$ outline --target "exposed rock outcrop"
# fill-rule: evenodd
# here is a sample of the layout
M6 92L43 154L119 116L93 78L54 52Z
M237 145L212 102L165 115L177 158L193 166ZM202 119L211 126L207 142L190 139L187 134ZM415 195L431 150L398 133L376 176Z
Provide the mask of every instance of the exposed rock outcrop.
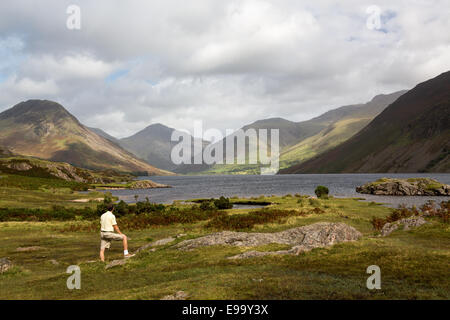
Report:
M412 217L406 218L390 223L386 223L383 227L381 231L381 236L386 236L403 226L403 230L408 230L414 228L416 228L427 223L425 219L422 217L418 216L414 216Z
M128 259L117 259L119 260L114 260L110 262L110 263L105 266L105 269L109 269L114 267L117 266L121 266L126 264L127 260Z
M165 296L166 297L161 298L161 300L186 300L189 296L186 292L182 291L179 291L174 294Z
M180 238L186 236L186 234L179 234L178 236L165 238L149 243L143 246L136 250L136 253L146 250L151 249L148 251L156 251L156 248L154 247L165 245L170 243L174 241L178 238Z
M358 240L363 235L354 228L343 223L337 223L321 222L302 227L294 228L275 233L255 233L233 232L228 231L216 233L195 239L187 240L181 242L176 246L182 250L191 250L199 247L217 245L227 245L245 247L254 247L274 243L292 245L292 249L272 252L263 252L251 251L230 258L244 258L275 254L292 254L297 255L302 252L308 251L314 248L330 246L342 242Z
M13 264L8 258L0 258L0 274L5 272L12 268Z
M450 196L450 185L443 184L435 180L428 178L395 179L383 178L373 182L371 182L356 188L356 192L367 194L382 195L405 196Z
M134 181L130 184L128 188L131 189L143 189L162 188L171 188L171 186L166 185L157 183L150 180L137 180L139 181Z
M28 247L20 247L16 248L16 251L19 252L30 252L37 251L45 249L45 248L38 246L32 246Z
M31 158L21 157L14 157L10 158L1 158L0 163L0 171L7 173L33 176L57 178L67 181L72 181L84 183L108 183L120 180L125 180L132 179L132 175L121 174L111 171L96 172L86 169L79 168L63 162L54 162Z

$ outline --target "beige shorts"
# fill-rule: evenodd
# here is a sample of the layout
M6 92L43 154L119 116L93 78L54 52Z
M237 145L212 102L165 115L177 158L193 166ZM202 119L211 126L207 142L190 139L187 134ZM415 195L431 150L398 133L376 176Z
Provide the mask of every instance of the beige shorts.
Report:
M111 241L119 241L123 240L124 236L120 234L112 232L100 232L101 238L101 247L100 245L101 250L108 249L109 249L111 245Z

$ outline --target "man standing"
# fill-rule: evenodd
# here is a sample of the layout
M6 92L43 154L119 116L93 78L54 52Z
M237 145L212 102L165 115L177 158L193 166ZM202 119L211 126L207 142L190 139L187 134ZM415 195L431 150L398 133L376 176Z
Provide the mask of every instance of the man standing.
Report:
M109 249L112 241L118 241L122 240L124 249L124 257L127 258L134 256L134 255L129 254L128 249L127 236L122 233L117 225L116 219L113 213L114 207L111 203L107 207L108 211L103 214L100 219L101 227L101 233L100 231L101 236L100 257L101 261L105 261L104 253L106 248Z

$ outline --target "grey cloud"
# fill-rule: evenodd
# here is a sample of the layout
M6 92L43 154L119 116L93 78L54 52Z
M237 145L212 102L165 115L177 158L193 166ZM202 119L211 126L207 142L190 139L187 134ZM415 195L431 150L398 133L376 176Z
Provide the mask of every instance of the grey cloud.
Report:
M220 1L202 0L185 2L173 1L121 1L117 0L77 1L82 13L82 30L70 31L65 27L66 9L72 1L47 0L43 1L8 0L0 2L0 65L0 111L26 98L44 98L58 100L89 126L97 126L116 136L126 136L156 121L177 128L189 128L194 120L203 119L208 126L221 129L236 128L262 118L280 116L293 120L304 120L341 105L365 102L375 95L404 89L450 69L450 7L448 0L386 1L371 1L385 13L383 32L366 29L367 5L355 0L342 2L325 0L312 2L292 0L270 1ZM115 79L114 74L122 70L126 71Z

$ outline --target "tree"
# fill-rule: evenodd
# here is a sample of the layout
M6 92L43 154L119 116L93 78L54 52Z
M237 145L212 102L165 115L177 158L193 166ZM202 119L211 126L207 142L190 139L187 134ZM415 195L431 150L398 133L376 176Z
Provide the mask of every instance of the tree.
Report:
M327 187L323 186L319 185L321 186L317 186L315 190L315 193L318 198L328 198L329 190Z

